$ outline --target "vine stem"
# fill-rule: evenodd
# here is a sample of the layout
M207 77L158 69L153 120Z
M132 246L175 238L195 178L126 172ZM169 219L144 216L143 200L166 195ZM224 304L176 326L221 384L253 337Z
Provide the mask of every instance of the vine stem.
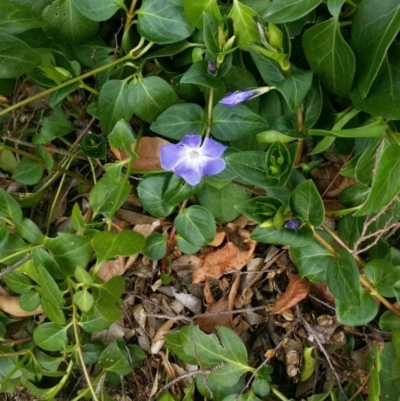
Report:
M134 15L134 11L136 6L137 0L132 0L129 11L128 11L126 20L124 28L124 32L126 32L130 25Z
M211 88L209 94L208 105L207 118L206 127L205 138L208 138L210 135L212 120L212 114L214 95L214 90L215 89Z

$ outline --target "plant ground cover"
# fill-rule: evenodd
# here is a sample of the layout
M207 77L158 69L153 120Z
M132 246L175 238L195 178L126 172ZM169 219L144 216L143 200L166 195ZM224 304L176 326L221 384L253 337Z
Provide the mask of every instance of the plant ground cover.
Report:
M2 0L0 19L0 400L10 400L213 400L218 401L307 400L399 400L400 384L400 206L400 4L393 0Z

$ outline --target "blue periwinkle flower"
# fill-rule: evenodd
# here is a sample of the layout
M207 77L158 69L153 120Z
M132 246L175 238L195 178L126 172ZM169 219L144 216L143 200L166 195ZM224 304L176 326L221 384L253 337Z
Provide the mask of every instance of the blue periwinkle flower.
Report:
M244 102L261 95L275 88L276 87L260 87L262 88L249 89L236 91L232 93L228 93L225 97L221 99L218 103L228 107L232 107L240 103Z
M162 169L173 171L178 177L182 177L187 183L193 186L199 184L203 176L212 176L217 174L224 170L226 163L221 157L227 147L210 138L206 138L202 144L202 137L198 135L187 135L177 144L170 144L162 146L160 154Z
M296 230L300 228L302 224L302 222L298 219L296 217L285 222L285 228L293 230Z
M217 65L214 62L210 61L208 63L207 70L210 75L216 75L218 71Z

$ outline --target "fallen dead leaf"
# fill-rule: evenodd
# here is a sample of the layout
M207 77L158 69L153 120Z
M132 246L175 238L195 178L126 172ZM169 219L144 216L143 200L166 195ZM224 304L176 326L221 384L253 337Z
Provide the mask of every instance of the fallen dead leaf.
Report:
M228 312L229 305L229 301L226 295L215 303L208 306L204 315L197 319L195 323L199 325L200 329L206 332L211 333L216 333L216 329L215 329L217 325L222 325L232 329L231 318L231 314L225 313L221 314L221 312Z
M308 280L300 278L297 274L292 274L290 277L288 286L286 290L282 295L280 299L278 299L274 307L271 312L273 314L280 314L292 307L296 305L302 300L308 296L310 288L310 284Z
M33 311L26 311L21 308L19 304L19 297L14 297L10 296L0 295L0 310L12 316L17 317L24 317L36 315L43 313L41 306L40 306Z
M334 304L335 300L334 296L333 295L330 291L326 283L310 283L310 293L312 294L323 301L327 302L328 303Z
M242 268L252 259L257 241L247 240L246 242L250 249L246 250L240 248L233 243L229 242L219 249L206 255L200 269L194 271L192 278L192 283L199 283L203 281L207 278L218 278L228 271L235 270L239 270Z

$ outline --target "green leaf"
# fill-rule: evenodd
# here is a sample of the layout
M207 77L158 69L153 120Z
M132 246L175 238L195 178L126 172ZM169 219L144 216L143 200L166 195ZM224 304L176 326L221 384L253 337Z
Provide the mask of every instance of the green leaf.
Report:
M181 84L193 84L207 87L222 91L224 90L224 85L222 81L214 76L213 76L208 73L207 66L208 65L206 61L198 61L191 65L190 67L182 77L180 81Z
M289 22L297 20L307 14L315 8L321 3L321 0L275 0L269 4L262 16L268 22L274 23L276 24Z
M105 83L100 91L99 104L99 108L98 110L101 127L106 135L111 132L118 121L122 119L129 122L134 112L134 110L130 102L129 88L127 82L123 80L110 80Z
M27 218L23 218L22 221L16 224L16 230L19 235L25 240L30 243L35 245L40 244L43 242L44 238L43 234L39 228L32 220Z
M34 135L33 143L38 144L44 144L49 142L53 140L54 138L59 137L66 135L74 130L73 124L68 118L65 112L61 107L54 108L54 113L52 116L44 118L42 122L42 128L40 133Z
M122 313L120 305L122 300L120 298L124 290L125 282L123 278L119 276L114 276L109 280L99 286L93 287L93 295L95 302L100 314L107 319L113 321L117 320L121 317Z
M74 0L73 4L79 11L83 15L91 20L98 21L104 21L112 17L120 8L124 8L124 2L121 0Z
M182 140L185 135L189 133L195 135L201 135L204 127L204 122L205 118L203 109L199 105L190 103L180 104L172 105L157 117L156 121L151 124L150 128L152 131L165 137L179 141Z
M43 249L37 247L32 253L32 260L35 265L41 265L46 268L46 270L50 273L53 278L58 279L62 279L66 277L65 271L60 268L60 267L51 255ZM31 277L34 279L37 277Z
M4 276L4 281L9 289L18 294L23 294L27 293L33 288L33 284L31 280L24 274L19 272L13 272L5 277Z
M370 189L368 186L361 183L356 183L344 189L339 195L338 199L341 204L346 207L349 208L357 206L361 203L366 200Z
M66 319L64 314L60 306L58 306L42 297L40 301L43 311L43 312L49 320L62 326L66 326Z
M38 54L22 40L12 36L0 33L0 79L16 78L29 72L40 64L41 60Z
M163 199L164 191L171 176L167 175L156 175L146 177L141 181L137 189L139 197L143 207L147 212L156 217L164 217L170 215L174 210L175 206L171 206L166 204Z
M260 196L245 201L239 204L236 204L235 207L239 212L247 217L252 220L260 224L263 223L277 214L278 211L283 205L282 201L278 199L268 196Z
M350 47L343 38L340 29L339 21L338 17L334 17L315 26L307 30L303 36L303 47L308 62L313 72L320 76L322 84L328 91L343 97L347 97L350 91L355 71L355 58Z
M354 326L360 326L364 325L372 320L377 315L379 307L377 302L366 290L361 290L361 303L359 306L355 305L348 305L347 302L337 299L335 300L336 312L336 316L338 321L343 324Z
M395 39L400 29L400 4L395 0L390 0L383 3L378 0L365 0L359 4L353 21L351 33L351 44L357 61L356 82L358 91L362 99L366 97L371 89L372 85L377 77L390 45ZM385 87L386 92L388 87Z
M97 159L105 159L107 154L107 147L106 142L103 136L97 134L91 133L87 133L81 142L81 150L84 155L90 158Z
M0 32L8 34L16 34L32 29L36 28L40 28L43 21L40 15L29 8L21 4L16 4L8 0L2 0L0 18Z
M138 21L138 31L144 38L158 44L165 44L179 42L189 37L193 33L194 28L184 13L183 0L164 0L161 2L158 0L144 0L141 8L136 12L139 16Z
M245 385L245 378L243 375L235 385L229 387L219 384L212 380L206 375L196 375L196 387L200 394L208 400L211 399L215 401L223 401L227 396L232 394L236 395L241 392Z
M295 217L299 217L303 220L310 223L315 227L318 227L324 223L325 213L323 202L319 193L313 181L311 180L307 180L298 185L291 194L289 202L292 211Z
M339 251L340 257L335 259L335 264L332 264L326 273L326 278L328 286L333 295L343 304L350 306L359 306L361 297L361 287L358 269L354 259L347 251L343 249Z
M177 235L176 234L175 239L180 250L185 254L196 254L201 248L201 246L195 246L186 241L186 240L179 235Z
M343 5L344 1L345 0L327 0L327 6L330 13L333 16L337 15L340 11Z
M96 22L82 15L76 6L76 0L56 0L44 10L43 15L44 23L42 27L45 34L55 42L59 42L67 44L78 44L84 42L88 39L96 34L99 28L99 24Z
M132 149L132 146L135 141L132 131L129 125L123 119L117 122L112 131L109 135L108 138L110 146L119 149L121 149L127 153L132 156L134 153Z
M0 224L0 251L6 244L8 240L9 236L9 231L4 221L1 221Z
M24 157L17 165L14 170L13 177L16 180L26 185L34 185L39 182L43 175L43 165L36 160L30 158Z
M400 148L399 144L391 144L381 153L372 183L371 190L367 199L362 208L357 211L353 216L364 216L371 213L377 212L390 202L395 195L400 191L400 160L399 156Z
M147 236L145 246L142 252L144 256L152 260L160 260L165 256L167 247L167 238L163 235L159 233L155 232Z
M98 232L92 237L91 244L96 253L98 265L106 260L115 258L117 256L124 256L122 257L130 256L136 253L141 252L145 244L145 238L139 233L132 231L124 231L117 233L106 231Z
M248 48L251 43L261 43L260 37L256 23L253 18L257 16L257 12L252 9L239 2L238 0L234 0L232 8L227 18L231 18L233 21L234 31L235 35L236 43L239 48L248 52Z
M92 295L91 295L87 289L85 289L75 293L73 297L73 301L79 308L82 312L87 313L90 311L94 304L94 300Z
M187 199L188 199L192 196L198 192L200 185L192 186L184 181L182 178L175 176L177 175L172 175L164 191L163 197L163 201L168 205L175 206Z
M247 372L255 370L248 365L247 351L241 339L231 330L222 326L217 326L217 331L220 339L220 343L214 334L207 335L200 331L199 326L185 326L178 332L169 333L165 335L167 347L177 354L178 357L187 363L192 364L196 364L200 363L203 368L207 368L212 367L222 362L227 364L221 368L213 371L208 377L217 383L227 387L235 385L242 375Z
M90 258L92 250L89 239L85 237L79 236L69 233L59 233L58 238L46 238L44 244L47 249L51 252L57 264L62 267L64 274L71 276L73 276L77 266L86 267Z
M311 71L303 71L301 72L296 72L277 84L276 89L282 94L286 101L291 111L294 112L301 104L304 100L311 87L313 75Z
M381 389L380 386L379 374L382 368L380 356L380 350L378 345L374 349L374 367L372 370L369 380L368 385L369 393L368 397L369 401L379 401L380 397L379 397Z
M322 110L323 100L321 86L319 80L314 78L312 86L305 99L303 105L304 109L303 114L304 112L304 120L303 122L305 130L310 130L317 121L320 115Z
M289 178L296 156L298 148L298 144L291 144L288 148L280 142L276 141L269 146L266 156L266 178L267 186L274 187L283 187L286 183Z
M263 49L262 47L256 45L252 45L249 49L252 58L256 66L264 81L269 85L275 85L285 79L285 76L282 71L278 62L268 57L262 53Z
M68 343L67 333L66 329L59 324L51 322L52 323L45 323L38 326L33 333L33 339L36 344L41 348L47 351L61 351L65 348Z
M251 199L251 193L231 183L228 184L220 189L218 189L209 185L204 185L197 195L197 197L199 204L209 210L220 224L225 224L235 219L240 215L240 211L231 207Z
M39 295L36 291L32 290L28 292L21 295L19 299L19 304L22 309L29 312L34 310L38 308L41 303L41 300Z
M380 318L379 323L379 327L384 331L388 331L388 332L396 330L400 330L400 317L395 314L391 311L390 312L389 310L384 312Z
M195 246L204 246L213 241L216 231L215 221L213 215L205 207L195 205L185 209L175 218L174 223L176 230L186 241Z
M205 13L199 15L201 15L203 19L203 25L202 30L203 28L204 41L208 51L209 51L212 56L216 57L220 51L219 34L219 30L221 30L221 27L217 19L209 13L205 12ZM193 2L191 2L192 7L193 9Z
M376 121L370 124L355 128L336 130L327 130L313 129L309 130L309 134L315 136L341 137L344 138L373 138L382 135L388 127L388 125L384 124L383 125L380 121Z
M57 306L61 306L63 301L63 295L55 281L50 274L43 265L39 264L33 264L37 275L37 281L41 288L42 289L41 294L42 299L46 299L48 302L53 304Z
M203 17L207 13L213 17L220 22L222 22L222 17L218 7L217 0L196 0L194 3L193 0L184 0L184 10L186 15L190 21L196 28L201 29L203 28Z
M0 249L0 260L11 257L11 258L7 260L2 262L4 264L8 266L16 263L22 259L27 253L23 251L27 248L27 245L20 236L10 233L7 243ZM16 256L10 257L15 254L17 254Z
M93 283L93 279L91 275L84 269L82 267L78 266L76 269L74 274L76 279L78 282L86 285L90 285Z
M313 237L312 230L308 227L305 226L297 230L292 230L284 228L278 230L272 226L267 228L263 228L259 226L251 233L251 239L264 243L269 244L286 245L296 247L301 247L305 246L310 243Z
M105 348L100 356L98 361L98 365L102 368L108 371L113 372L119 375L125 375L131 372L131 368L129 363L122 353L118 346L116 342L113 342Z
M261 117L257 114L252 112L249 108L243 105L239 104L231 108L218 104L217 103L212 112L212 121L211 132L215 138L225 141L230 141L238 139L248 135L253 135L265 130L268 128L268 123Z
M398 369L394 370L393 365L396 360L396 350L394 344L391 342L384 344L383 350L380 355L381 363L382 368L379 375L380 387L381 385L380 397L379 395L380 400L395 401L399 401L399 391L397 385L398 381L392 380L393 374L398 372Z
M11 219L15 223L20 223L23 217L22 210L17 201L7 192L0 188L0 216L5 217Z
M155 121L160 114L174 104L179 102L178 97L173 89L166 81L159 77L146 77L148 78L140 79L136 82L132 81L129 86L129 100L136 115L146 122L151 123Z
M368 262L364 269L364 274L370 281L381 295L385 297L395 297L395 290L393 284L399 280L400 280L400 266L393 266L389 261L383 260L373 259L372 261Z
M80 231L84 227L85 223L84 219L80 210L78 203L75 203L72 210L71 217L71 224L75 231Z
M87 333L96 333L105 330L113 323L114 319L107 319L101 315L97 307L95 305L92 312L89 314L82 313L81 320L78 325Z

